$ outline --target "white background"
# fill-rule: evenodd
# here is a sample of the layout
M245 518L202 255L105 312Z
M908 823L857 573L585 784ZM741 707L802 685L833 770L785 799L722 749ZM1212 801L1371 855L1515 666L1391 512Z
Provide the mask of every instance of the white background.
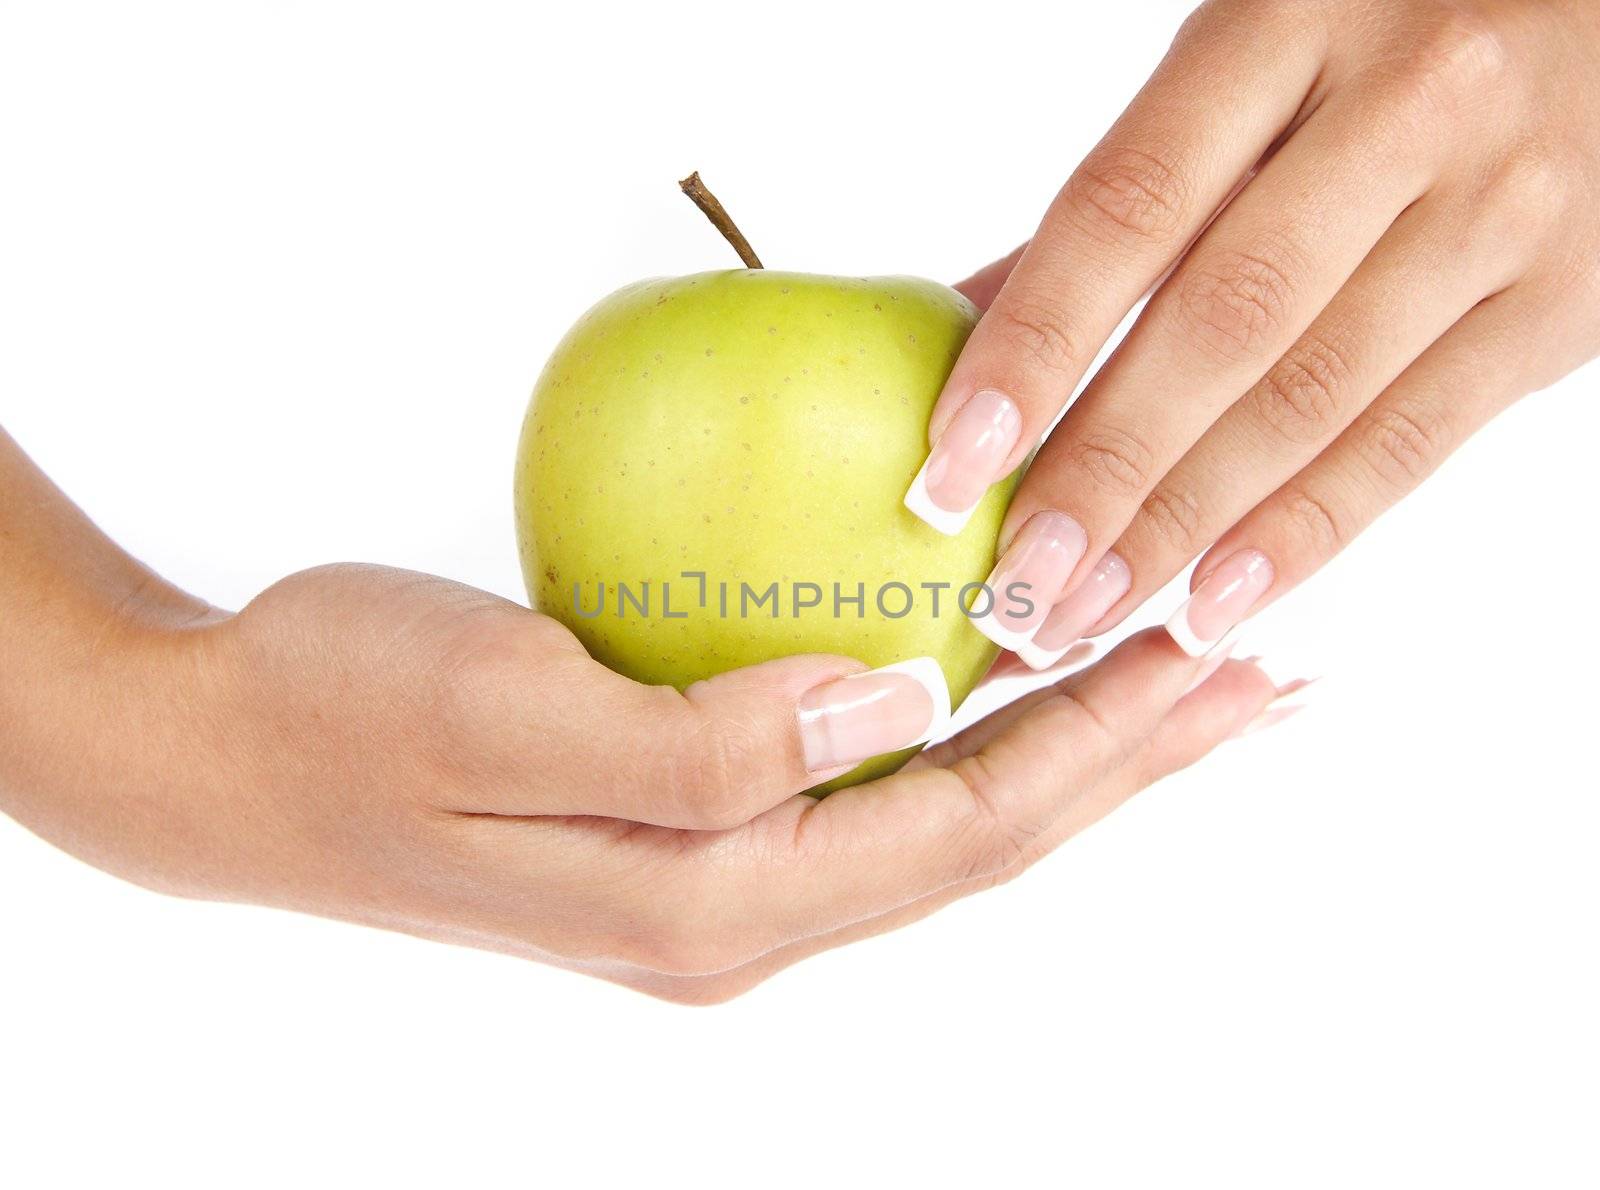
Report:
M1508 413L1314 583L1256 623L1245 643L1285 668L1325 673L1308 712L1153 790L1017 882L900 934L814 959L728 1007L690 1011L536 965L273 912L171 901L101 876L0 819L0 1185L486 1185L1076 1184L1090 1187L1592 1185L1600 1178L1595 735L1594 439L1600 432L1600 374L1593 367ZM951 279L1012 246L1164 49L1183 5L705 5L5 4L0 25L0 421L111 534L175 581L229 607L290 570L336 559L376 560L444 573L520 599L510 514L510 461L526 393L553 342L585 306L623 281L732 263L673 182L699 167L772 265L826 272L910 272ZM1138 621L1166 616L1172 590Z

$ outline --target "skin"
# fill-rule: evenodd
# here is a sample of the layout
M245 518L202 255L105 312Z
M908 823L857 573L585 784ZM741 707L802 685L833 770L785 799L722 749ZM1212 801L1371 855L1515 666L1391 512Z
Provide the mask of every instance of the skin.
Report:
M1190 16L1154 76L1062 188L1030 243L960 286L985 311L929 422L933 442L971 393L996 388L1018 403L1026 428L1005 469L1015 468L1050 427L1116 325L1146 292L1151 298L1130 333L1049 434L1010 507L1003 541L1043 509L1068 513L1086 529L1090 546L1064 591L1075 590L1111 550L1132 569L1132 586L1090 632L1110 629L1198 556L1192 588L1238 550L1260 550L1276 576L1255 611L1311 575L1500 410L1600 353L1600 5L1581 0L1211 0Z
M887 778L818 800L808 797L793 706L801 690L864 666L855 659L811 655L745 668L678 690L634 683L591 660L565 627L526 608L441 578L371 566L330 566L284 578L235 615L175 589L111 544L0 432L0 809L63 849L124 878L173 895L276 906L524 956L690 1004L725 1000L811 953L913 921L951 900L1008 879L1154 780L1193 761L1268 710L1278 692L1255 665L1230 660L1185 696L1207 667L1157 632L1135 637L1099 664L1005 709Z
M514 496L523 571L534 607L566 624L593 657L636 680L682 688L719 672L798 652L850 653L874 667L928 654L938 659L956 705L978 684L998 652L954 606L958 589L985 579L1013 484L996 485L962 534L948 538L920 522L891 496L903 491L920 464L924 425L944 380L978 316L971 304L948 286L912 277L849 278L735 269L640 283L607 297L585 315L556 349L535 388L519 446ZM760 592L779 582L780 616L755 606L739 615L740 581ZM868 761L830 788L891 773L911 755L904 752ZM619 581L639 597L646 581L655 600L649 614L616 614ZM816 583L823 606L794 613L795 583ZM833 615L832 583L847 596L863 587L865 608ZM574 613L573 584L590 612L604 583L609 601L593 619ZM704 609L685 570L704 572L710 585ZM887 592L889 610L906 615L880 613L876 596L891 581L910 589ZM721 615L717 585L728 582L731 614ZM923 583L945 584L937 611ZM669 582L674 616L665 619L660 601Z
M807 797L792 709L799 694L864 662L814 654L737 670L683 690L636 684L602 667L555 621L443 579L371 567L332 567L289 577L231 615L171 587L115 549L2 437L0 444L0 806L44 837L113 873L178 895L259 902L520 954L694 1004L728 998L807 954L896 926L1011 876L1149 783L1272 711L1277 692L1253 664L1227 661L1185 696L1205 667L1158 632L1136 635L1101 663L1008 708L887 778L816 801ZM1028 427L1009 471L1046 429L1123 313L1155 286L1142 320L1051 436L1007 516L1007 533L1044 508L1070 512L1090 534L1079 582L1108 548L1126 556L1135 586L1098 628L1109 627L1199 552L1196 583L1236 549L1261 549L1275 566L1269 601L1302 580L1501 408L1597 353L1600 8L1587 0L1222 0L1199 9L1140 96L1066 186L1031 244L963 287L987 309L929 422L932 437L971 393L990 387L1016 396Z

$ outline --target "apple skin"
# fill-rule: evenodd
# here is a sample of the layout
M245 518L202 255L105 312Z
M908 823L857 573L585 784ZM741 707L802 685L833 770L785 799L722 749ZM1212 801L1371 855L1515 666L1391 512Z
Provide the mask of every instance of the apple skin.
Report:
M956 706L980 680L999 652L956 606L956 591L986 579L1015 479L994 486L958 537L941 535L903 507L902 496L927 455L930 410L979 314L968 300L943 284L911 277L847 278L761 270L733 270L638 282L607 297L585 314L557 347L536 385L522 429L515 474L515 510L523 573L534 608L565 623L599 662L642 683L683 687L723 671L797 653L842 653L874 667L927 654L939 660ZM893 772L916 750L877 757L811 792L819 794ZM880 587L903 582L915 596L910 613L893 619L876 605ZM775 619L766 606L738 614L741 581L759 593L776 580L782 604ZM650 615L616 613L619 581L638 596L649 583ZM822 605L792 616L795 583L822 587ZM834 616L833 583L848 597L865 584L864 612L845 602ZM585 611L593 612L601 582L607 595L602 614L586 619L575 611L575 583ZM888 612L900 612L906 595L894 588L884 593ZM719 613L718 583L729 583L729 616ZM706 607L699 606L699 583L683 571L707 574ZM662 583L669 583L673 616L661 615ZM936 617L927 583L945 583Z

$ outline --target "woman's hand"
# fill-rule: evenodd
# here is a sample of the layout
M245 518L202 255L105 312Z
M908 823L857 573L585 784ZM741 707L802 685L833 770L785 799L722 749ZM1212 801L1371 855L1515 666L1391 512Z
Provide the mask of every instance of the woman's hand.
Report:
M1188 600L1168 625L1181 646L1201 652L1239 620L1305 579L1502 408L1600 352L1600 4L1585 0L1210 0L1188 20L1156 74L1060 191L1031 243L962 286L986 311L934 410L922 500L959 515L1038 445L1121 318L1154 286L1142 316L1043 444L1010 509L993 586L1029 581L1037 612L1003 603L984 627L994 639L1044 667L1081 636L1108 630L1200 553Z
M933 707L915 680L849 677L865 667L841 658L797 657L733 672L687 690L639 686L592 662L565 628L520 606L438 578L369 566L333 566L302 573L273 586L236 615L142 616L142 594L48 667L11 720L0 780L8 811L41 834L120 876L174 894L279 906L522 955L690 1002L726 999L806 954L925 915L944 902L1006 878L1161 775L1190 762L1258 716L1279 693L1254 664L1188 659L1158 632L1134 639L1093 669L998 713L891 778L816 801L800 791L864 751L904 744L922 731Z

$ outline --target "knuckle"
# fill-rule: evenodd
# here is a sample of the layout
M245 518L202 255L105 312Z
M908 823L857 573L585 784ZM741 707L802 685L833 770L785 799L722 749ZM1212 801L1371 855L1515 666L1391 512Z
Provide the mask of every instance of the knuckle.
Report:
M1419 404L1407 406L1395 404L1371 413L1358 441L1363 458L1374 473L1393 490L1408 491L1424 479L1442 453L1447 437L1445 424L1438 414Z
M1173 46L1186 48L1207 41L1219 26L1233 23L1239 16L1242 0L1206 0L1193 9L1181 22L1173 39Z
M1257 354L1285 320L1292 300L1292 287L1286 272L1267 255L1239 252L1195 268L1180 283L1175 310L1181 332L1226 362L1236 362Z
M1003 774L1020 772L1018 766L993 764L988 750L979 750L948 769L963 782L971 802L963 830L956 832L953 844L957 849L956 880L961 883L978 882L985 888L1019 876L1058 841L1053 834L1064 809L1085 791L1041 788L1034 792ZM1058 689L1032 707L1031 716L1050 716L1055 722L1049 737L1060 749L1058 756L1038 758L1048 770L1065 763L1068 754L1104 757L1108 772L1126 761L1138 742L1127 737L1088 700L1079 700Z
M1511 56L1508 45L1493 21L1462 6L1450 6L1438 16L1419 49L1424 71L1459 94L1474 95L1504 79L1511 67Z
M1071 373L1080 359L1076 337L1062 311L1051 301L1026 295L1009 295L990 312L1002 341L1017 354L1050 373Z
M1147 526L1173 551L1187 557L1198 551L1203 542L1203 518L1198 501L1191 494L1163 485L1158 485L1146 498L1141 507L1141 515Z
M1182 170L1165 157L1133 146L1104 145L1092 152L1070 179L1064 192L1067 202L1086 224L1122 246L1130 242L1170 240L1181 233L1189 206L1190 187Z
M749 818L750 793L747 775L769 767L759 764L758 745L754 735L737 722L708 716L700 718L695 728L684 734L681 745L683 761L675 767L677 778L674 799L686 822L694 829L719 830L735 828Z
M1464 104L1481 103L1486 96L1500 92L1511 73L1511 57L1508 45L1491 20L1454 6L1436 14L1406 42L1404 71L1401 77L1403 92L1412 105L1434 117L1452 112Z
M965 783L973 811L952 842L959 856L958 878L961 882L994 878L1019 867L1028 853L1029 845L1043 833L1048 824L1020 818L1014 793L980 752L965 759L951 770Z
M1252 391L1251 398L1255 413L1276 434L1297 444L1305 445L1320 442L1327 437L1336 421L1340 404L1339 395L1348 382L1351 370L1344 356L1325 339L1308 336L1269 371Z
M1120 496L1135 496L1147 490L1155 465L1155 452L1139 435L1123 430L1103 427L1086 433L1074 440L1069 449L1072 462L1096 484Z
M1204 0L1181 24L1173 40L1174 50L1216 50L1235 57L1241 45L1257 45L1266 37L1277 44L1308 35L1327 17L1326 0Z
M537 647L529 635L509 632L484 618L454 627L431 673L417 675L410 688L420 713L415 721L424 727L421 737L432 759L448 777L466 783L516 781L525 776L521 763L522 750L508 731L507 700L526 687L532 649Z
M1315 556L1326 558L1338 553L1354 534L1333 502L1306 487L1298 487L1286 493L1282 508L1285 518L1296 530L1297 540L1307 543Z
M1549 229L1559 226L1566 219L1576 197L1574 182L1578 172L1544 152L1529 149L1516 151L1496 171L1476 205L1478 221L1469 221L1468 233L1487 233L1495 237L1494 242L1505 244L1538 244L1538 237L1527 235L1530 228Z

